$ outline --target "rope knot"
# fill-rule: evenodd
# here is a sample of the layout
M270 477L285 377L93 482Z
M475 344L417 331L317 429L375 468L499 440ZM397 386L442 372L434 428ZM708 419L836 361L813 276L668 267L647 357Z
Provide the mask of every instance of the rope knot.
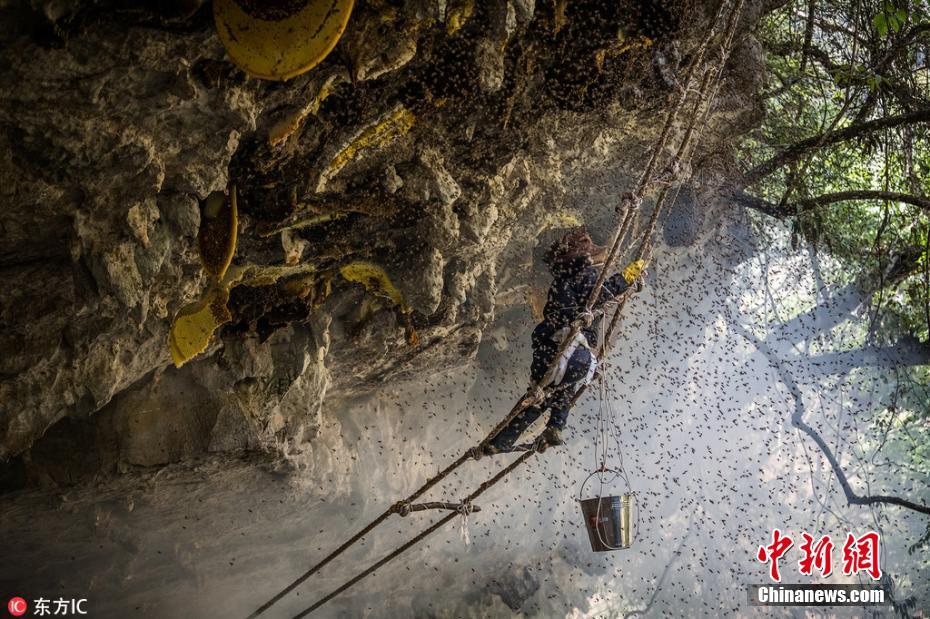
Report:
M457 511L461 515L460 534L462 541L466 546L470 545L470 538L468 526L468 517L472 510L472 505L468 499L463 499L459 505Z
M595 317L594 312L586 310L580 313L577 317L575 322L577 326L584 327L588 327L592 325L594 321Z
M680 179L689 177L691 174L691 169L689 163L678 159L669 162L660 175L665 182L674 182Z
M466 517L470 515L473 511L473 507L469 499L463 499L458 507L458 511L462 516Z
M411 505L409 501L405 500L397 502L394 506L394 510L402 517L405 517L409 515L411 511L410 509Z
M533 384L528 391L527 401L530 406L541 403L545 400L546 393L543 387Z
M636 209L642 204L642 197L631 192L625 192L620 195L620 201L616 208L617 213L622 213L629 208Z

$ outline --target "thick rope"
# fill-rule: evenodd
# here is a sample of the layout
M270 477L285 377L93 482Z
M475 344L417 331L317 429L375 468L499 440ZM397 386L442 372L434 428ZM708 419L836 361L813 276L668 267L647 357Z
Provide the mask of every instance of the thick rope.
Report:
M620 244L632 223L636 209L644 194L653 186L655 169L659 158L666 145L676 118L686 102L696 70L717 30L727 1L722 0L715 17L714 25L707 33L689 64L679 97L668 112L659 138L654 146L648 162L634 191L624 195L618 210L622 219L615 231L608 256L583 310L590 313L599 297L607 274L620 252ZM392 505L357 533L248 616L252 619L257 617L377 527L391 515L400 511L444 479L473 456L476 449L481 449L521 412L551 391L542 389L538 383L534 383L510 411L475 448L468 449L452 463L427 481L407 498ZM295 617L303 617L382 566L457 516L454 511L441 519L417 536ZM531 450L521 455L510 465L480 486L478 490L465 500L472 501L537 452ZM583 325L576 321L553 361L553 366ZM615 322L620 309L632 290L632 286L622 294L612 326ZM572 398L570 406L574 405L587 388L582 386ZM743 2L739 0L733 13L737 13ZM731 14L729 27L736 23Z
M480 506L474 505L467 502L460 503L440 502L425 502L417 504L404 504L398 509L397 514L402 517L405 517L412 513L421 511L432 510L444 510L453 511L467 517L470 513L476 513L481 511Z
M622 223L615 232L607 258L586 304L585 309L589 312L597 300L607 275L620 252L620 245L626 230L632 223L633 216L644 195L651 185L658 160L664 150L677 117L687 100L692 81L711 41L715 35L723 14L726 0L722 0L713 21L713 27L708 31L688 65L680 95L671 109L667 112L663 128L647 163L633 192L624 195L618 210L622 210ZM570 337L578 334L576 330Z
M713 69L706 71L696 99L690 122L674 159L675 161L690 160L693 153L691 149L696 135L700 136L706 126L705 121L710 111L710 104L716 97L722 84L722 78L725 66L733 47L733 43L739 16L742 12L744 0L738 0L728 19L724 41L721 47L721 55L714 80L713 95L708 97L711 86L710 76L714 74ZM654 208L646 228L643 232L641 242L635 258L647 260L651 252L653 235L659 216L665 206L670 184L664 186L656 200ZM616 306L604 339L603 348L598 351L598 359L606 353L628 297L624 296Z
M439 520L392 552L363 571L295 616L294 619L299 619L304 617L386 564L458 516L458 512L452 512ZM489 489L537 452L529 450L517 458L514 462L480 485L478 489L473 492L464 499L462 503L469 503Z
M726 0L722 0L715 15L712 28L708 31L691 60L686 70L683 87L675 103L667 112L661 133L653 147L646 165L634 190L623 195L617 209L621 216L621 221L614 232L607 257L584 306L583 312L591 313L603 289L603 285L619 254L623 239L633 222L635 213L645 194L655 182L655 173L658 161L664 151L678 115L687 101L697 68L701 63L722 18ZM544 380L550 378L555 369L554 364L565 352L582 329L582 325L576 321L564 339ZM680 164L674 157L668 166L674 170ZM506 419L500 424L501 430L510 419ZM700 92L697 98L700 102Z

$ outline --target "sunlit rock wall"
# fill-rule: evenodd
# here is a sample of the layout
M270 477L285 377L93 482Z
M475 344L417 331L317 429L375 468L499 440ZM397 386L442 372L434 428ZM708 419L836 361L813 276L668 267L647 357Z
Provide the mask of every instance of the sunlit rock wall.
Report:
M213 30L209 7L180 2L173 12L78 1L50 8L20 1L3 4L0 186L3 196L0 276L3 285L0 384L0 460L13 459L3 475L14 488L35 480L58 483L132 466L166 464L208 452L275 446L286 452L299 448L321 428L320 406L329 399L340 402L402 379L427 376L475 357L489 320L510 306L525 304L533 291L533 249L564 227L587 220L603 241L611 224L610 210L594 213L586 202L567 202L570 182L602 186L605 171L613 178L635 179L691 51L708 27L714 8L698 2L681 4L507 1L454 3L413 0L394 4L358 3L344 38L326 61L308 74L283 84L249 79L227 60ZM231 294L232 321L222 327L205 353L177 370L171 364L166 340L173 317L208 288L196 247L203 199L234 184L238 190L240 221L236 264L307 264L331 290L327 295L296 297L286 282L237 287ZM762 57L751 32L763 3L747 2L738 44L695 164L722 167L733 138L758 123ZM394 306L337 276L340 265L355 259L382 264L412 310L406 319ZM307 208L330 219L322 224L267 235ZM405 342L405 319L420 338L416 346Z
M845 336L869 323L860 305L812 281L807 253L789 250L787 230L769 229L757 236L725 203L715 203L699 192L692 198L707 220L687 244L660 245L644 291L628 304L609 366L603 398L593 389L571 415L567 445L534 458L476 501L482 510L463 523L460 517L311 616L315 617L436 618L680 616L711 617L750 614L745 586L766 581L768 567L756 561L755 552L777 526L798 540L801 532L842 538L847 531L881 530L884 581L899 602L925 609L930 601L928 556L907 549L924 534L926 518L894 507L847 507L824 457L789 422L797 402L775 365L783 363L799 386L807 422L829 437L855 488L927 501L928 479L867 460L883 433L864 421L893 398L889 371L867 365L854 373L824 365L819 355L856 345ZM8 543L0 579L16 583L21 594L87 597L95 617L222 617L247 615L394 502L407 495L487 432L523 391L529 362L528 339L534 321L526 307L516 307L491 323L475 362L411 382L389 385L351 403L327 401L319 434L308 449L290 454L291 462L215 455L197 462L136 471L108 482L55 492L28 490L0 503L0 533ZM627 551L592 554L576 501L583 479L596 467L595 438L599 415L607 422L608 465L625 469L641 510L635 545ZM268 618L292 617L437 519L437 513L417 513L404 518L395 516L273 608ZM425 499L457 501L505 465L513 455L468 462ZM829 579L798 575L795 548L781 564L785 582L856 582L837 569ZM607 215L606 186L581 189L568 199L589 202ZM623 481L600 486L589 481L585 496L625 490ZM830 609L837 616L860 616L862 608ZM775 238L776 247L762 252L756 243ZM795 609L781 609L775 616L796 616ZM747 335L767 345L764 353ZM812 357L796 353L810 345Z

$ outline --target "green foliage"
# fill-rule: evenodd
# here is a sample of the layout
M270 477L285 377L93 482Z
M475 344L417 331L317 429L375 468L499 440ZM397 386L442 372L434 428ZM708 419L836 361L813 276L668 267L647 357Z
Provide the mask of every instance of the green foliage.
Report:
M922 198L930 197L930 127L922 123L857 133L855 138L813 150L800 159L792 160L745 189L750 193L771 203L796 207L789 214L796 244L804 241L832 257L830 279L854 283L873 300L868 320L853 326L855 345L894 345L906 336L930 344L930 210L893 200L850 200L801 209L803 201L842 191L863 190L901 193ZM765 98L767 115L761 127L739 146L739 158L749 171L798 142L817 136L872 121L930 108L930 21L927 2L852 0L815 4L818 12L812 22L807 18L807 0L796 0L769 15L760 29L770 80ZM930 469L930 365L915 365L892 370L893 393L876 399L856 446L860 456L904 479L925 479ZM874 367L846 377L859 384L877 380ZM911 547L912 552L925 552L930 542L930 527ZM808 40L807 29L811 22L815 27Z
M930 41L930 11L926 2L859 0L817 3L810 48L805 49L808 1L797 0L766 16L759 33L765 47L770 82L766 100L767 115L762 127L741 145L739 153L748 170L794 143L822 133L930 107L930 71L926 65ZM904 332L926 343L930 338L930 270L927 256L930 245L930 212L914 205L881 200L858 200L829 204L794 214L794 230L798 240L805 240L832 253L865 291L873 291L879 323L878 335L894 341ZM859 135L854 139L816 150L813 155L787 165L747 189L752 193L774 203L794 204L829 193L859 189L897 192L926 197L930 194L930 132L926 124L911 124Z
M876 13L872 20L872 26L879 37L886 37L890 32L898 32L904 25L907 20L908 13L905 7L896 7L891 3L885 3L880 12Z

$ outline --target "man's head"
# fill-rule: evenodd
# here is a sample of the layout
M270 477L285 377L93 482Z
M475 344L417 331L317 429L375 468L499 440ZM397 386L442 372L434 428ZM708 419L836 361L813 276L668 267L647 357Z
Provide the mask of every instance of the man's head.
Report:
M545 256L545 262L551 268L574 263L586 259L589 264L595 264L602 263L606 258L608 252L606 247L599 246L595 244L583 226L570 230L551 245Z

